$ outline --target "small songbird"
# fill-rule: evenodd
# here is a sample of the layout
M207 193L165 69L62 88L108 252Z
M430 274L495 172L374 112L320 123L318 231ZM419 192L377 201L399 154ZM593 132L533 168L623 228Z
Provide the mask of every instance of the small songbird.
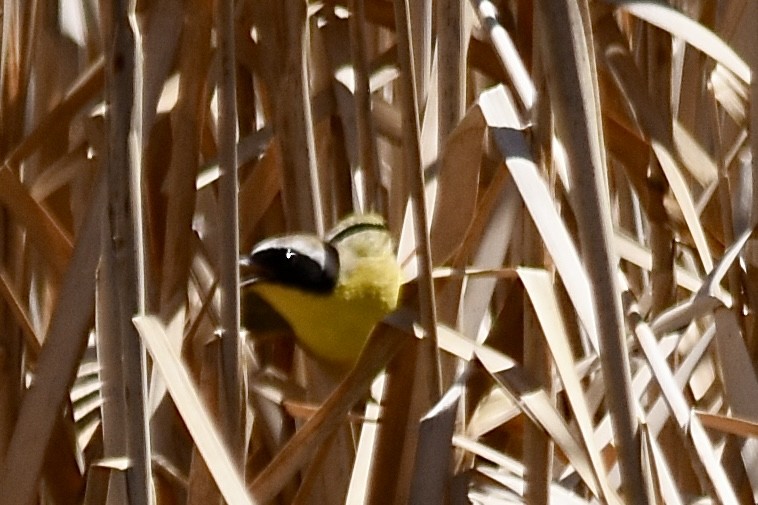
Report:
M299 234L269 238L257 244L248 255L241 258L243 326L250 328L260 327L261 322L254 319L262 313L251 305L261 298L288 323L301 346L310 354L319 360L343 369L349 368L354 364L375 324L396 308L401 281L401 272L396 261L393 241L382 218L374 214L351 215L336 225L323 240L313 235Z

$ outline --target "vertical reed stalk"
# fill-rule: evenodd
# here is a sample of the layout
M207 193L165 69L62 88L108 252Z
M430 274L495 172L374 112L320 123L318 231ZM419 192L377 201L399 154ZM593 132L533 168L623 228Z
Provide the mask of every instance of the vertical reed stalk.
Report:
M624 477L623 488L626 499L633 504L647 504L647 494L642 473L638 433L631 391L629 361L626 351L619 289L616 280L617 259L611 249L612 230L601 129L599 125L596 72L594 73L594 52L587 38L591 31L589 20L580 10L588 10L587 4L578 5L574 2L541 0L536 3L543 35L543 59L553 70L553 78L548 80L550 97L554 107L557 136L563 140L570 166L573 206L576 217L583 257L592 286L592 292L600 344L600 360L607 391L607 401L613 424L621 470Z
M243 394L240 351L239 265L239 245L237 142L237 117L234 6L233 0L216 0L216 30L220 63L218 133L220 179L219 184L219 227L221 243L219 261L219 289L221 296L221 319L222 337L221 362L223 378L223 404L221 409L226 425L227 442L238 464L244 464L245 452L243 426Z
M106 83L109 108L107 119L108 154L107 160L109 236L104 241L104 254L111 256L115 281L108 287L114 291L110 298L114 303L113 314L116 319L114 335L121 346L123 383L126 412L129 416L126 427L126 448L131 464L126 471L129 501L131 505L148 505L154 502L151 468L151 455L146 404L147 390L146 353L131 320L140 310L144 310L144 277L138 274L144 272L139 246L141 234L140 201L135 201L141 194L141 130L133 126L139 123L142 111L133 108L142 101L134 97L143 91L135 87L135 61L140 57L133 3L126 0L118 0L112 4L111 17L112 45L106 55Z
M426 208L425 180L420 149L419 111L414 73L413 49L411 44L410 15L407 0L395 0L395 17L400 73L400 98L402 109L404 169L409 180L410 195L416 235L416 260L418 265L419 301L422 324L428 338L425 347L428 352L424 357L433 366L430 381L430 392L433 396L431 405L441 396L441 371L438 353L435 294L432 277L431 249L429 243L429 230Z

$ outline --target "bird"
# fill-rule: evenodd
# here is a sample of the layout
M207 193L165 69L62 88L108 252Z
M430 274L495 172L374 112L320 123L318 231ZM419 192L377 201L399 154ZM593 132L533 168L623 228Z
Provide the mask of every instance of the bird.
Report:
M242 308L242 327L253 328L269 325L278 326L283 321L287 323L302 348L320 362L339 369L349 369L354 365L374 326L397 307L402 276L395 254L394 243L383 218L376 213L352 214L343 219L322 239L315 235L302 233L271 237L256 244L249 254L240 257ZM260 308L261 301L275 311L273 317L266 316L268 307Z

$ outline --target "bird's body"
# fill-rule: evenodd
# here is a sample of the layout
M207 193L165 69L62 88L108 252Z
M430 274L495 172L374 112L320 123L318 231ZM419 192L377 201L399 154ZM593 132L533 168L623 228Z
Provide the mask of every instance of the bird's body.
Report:
M397 306L401 274L395 259L393 244L381 218L373 215L351 216L343 221L322 241L310 235L295 235L271 239L261 242L245 260L245 264L254 268L257 276L250 282L243 282L244 286L263 299L288 322L301 345L316 358L345 369L354 363L374 325Z

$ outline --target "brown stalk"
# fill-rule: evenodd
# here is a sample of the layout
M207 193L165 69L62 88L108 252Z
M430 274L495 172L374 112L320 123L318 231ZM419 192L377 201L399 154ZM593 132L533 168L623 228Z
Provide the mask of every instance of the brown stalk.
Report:
M600 355L603 373L608 389L606 398L613 422L626 499L635 504L647 503L647 494L641 468L639 441L631 394L629 362L624 343L625 339L619 294L616 284L617 261L610 248L611 225L605 177L606 169L597 114L597 74L588 73L594 69L590 21L581 11L589 12L586 2L579 5L570 2L542 0L536 3L543 38L543 58L554 74L548 81L551 101L554 106L557 135L563 139L571 167L572 191L577 192L572 200L577 220L582 251L592 285L600 345ZM567 61L576 62L566 66Z
M529 503L549 503L549 486L553 476L553 462L555 450L553 441L529 422L524 428L524 438L523 445L525 472L525 497ZM554 367L545 340L544 331L539 328L534 305L524 300L524 364L541 384L547 394L555 400L555 390L552 381ZM547 178L555 184L556 180L551 148L553 120L546 94L540 95L531 111L531 117L536 127L536 131L533 152ZM528 220L522 220L522 232L521 240L523 251L522 264L536 266L550 264L550 260L539 240L539 236L532 222ZM535 66L534 77L542 88L540 91L546 92L545 71L539 50L535 50L532 56L538 62ZM552 189L553 195L559 194L554 185Z
M195 210L196 193L195 186L200 149L201 125L207 114L205 108L208 103L206 80L211 57L210 48L212 21L212 7L208 2L198 1L189 4L193 14L185 16L178 59L179 73L179 87L177 101L171 113L171 156L165 184L167 189L165 214L158 217L165 220L163 262L160 271L162 276L160 289L161 311L166 320L170 320L179 305L185 304L187 276L191 265L192 249L186 246L187 237L192 234L192 221Z
M403 466L407 466L416 449L408 440L410 436L416 437L417 423L412 414L414 410L420 416L419 407L414 404L414 390L418 390L421 386L417 369L422 355L418 352L420 347L415 341L412 346L407 347L404 352L395 356L388 364L381 402L381 421L377 429L375 444L372 454L371 465L372 471L367 484L367 501L369 505L390 503L395 504L407 503L409 491L409 475L403 473Z
M103 254L99 265L97 279L95 327L98 337L98 361L100 365L101 395L104 403L101 408L103 449L103 458L121 458L127 451L125 434L128 430L127 424L129 419L126 401L123 393L125 389L124 382L122 358L122 347L119 337L119 328L116 309L118 305L114 298L115 292L110 287L116 283L112 254ZM109 472L108 482L109 492L116 500L127 501L124 475L120 472ZM103 236L109 236L108 226L101 226Z
M528 503L536 505L550 503L549 485L553 477L552 464L554 453L554 445L551 439L538 427L529 422L524 428L523 457L526 474L524 496ZM553 365L533 307L530 301L525 298L523 312L524 366L552 399L555 402L555 394L552 387ZM522 255L519 265L536 266L544 263L545 253L538 241L539 235L531 221L522 219L522 227L518 236L522 249Z
M403 168L408 178L416 237L416 258L419 275L419 302L422 326L428 337L423 345L425 355L424 358L431 367L432 375L429 381L431 405L441 396L441 371L438 352L435 296L432 275L431 249L429 241L429 222L426 211L425 181L420 149L419 109L418 98L414 76L414 52L411 44L410 13L407 0L394 0L401 90L400 99L403 122Z
M384 194L381 190L380 167L376 141L376 135L371 116L371 93L369 87L369 80L365 40L367 28L364 0L349 0L349 5L353 14L349 20L351 54L355 78L355 89L354 94L356 119L358 134L358 146L360 158L360 165L365 175L365 192L366 210L373 210L381 213L386 206L384 199Z
M747 257L747 289L750 296L754 298L758 295L758 228L755 229L751 238L751 245ZM748 129L749 133L749 143L754 169L758 163L758 107L752 105L750 112ZM754 357L758 356L758 324L754 323L751 328L752 332L750 344L751 354ZM751 105L758 103L758 79L752 78L750 85L749 97ZM758 222L758 198L754 197L752 201L751 218L751 224ZM753 49L751 53L752 58L750 64L754 77L758 68L758 52L752 44ZM758 177L752 179L752 195L758 195ZM753 45L758 42L758 33L753 33Z
M141 143L132 144L131 136L140 139L141 108L135 109L135 104L141 104L140 95L143 90L135 86L135 76L140 78L136 65L139 45L131 19L133 15L131 2L120 0L112 4L110 27L113 45L106 47L106 93L110 106L107 122L108 138L105 169L108 191L108 235L102 242L102 254L110 257L114 274L112 283L108 285L114 320L114 350L120 347L125 406L129 416L125 435L127 454L132 462L127 470L127 492L131 505L148 505L153 503L150 440L146 408L147 398L147 369L145 350L130 319L144 307L144 278L140 273L143 262L141 255Z
M237 116L234 4L233 0L216 0L216 29L219 58L219 117L218 121L219 167L221 174L219 182L219 228L220 234L219 277L220 309L222 338L221 349L221 363L223 379L221 414L226 423L226 438L234 458L241 466L245 458L243 425L243 387L240 352L240 339L239 256L239 238L237 140Z
M69 120L73 115L81 110L86 103L96 97L102 91L105 78L104 58L100 58L93 62L65 94L61 102L45 115L32 131L22 139L20 143L12 150L6 160L7 165L16 166L24 159L40 148L56 129L60 123Z
M465 51L468 45L464 37L464 30L462 25L465 11L465 2L450 0L443 0L436 3L437 49L437 85L438 115L438 131L440 150L449 135L462 118L465 110L466 83L465 78Z
M340 426L349 410L365 393L374 378L400 348L407 335L380 322L372 334L355 366L314 415L294 434L271 462L256 478L249 489L252 497L258 502L265 503L277 496L292 477L313 456L320 445Z
M34 244L56 273L61 274L65 271L66 266L71 254L71 240L50 212L32 198L27 190L8 166L0 168L0 201L13 217L26 228L30 241Z
M62 406L75 377L77 367L85 348L94 313L95 272L100 254L100 244L101 236L100 217L106 207L106 191L105 182L102 177L95 189L89 211L79 234L72 258L63 280L58 303L54 310L50 326L38 359L34 384L23 397L14 431L0 473L0 495L5 503L12 505L28 505L36 492L46 448Z
M4 298L10 310L9 312L14 316L15 322L22 331L26 345L27 352L29 352L31 358L34 360L40 352L42 343L40 342L40 338L36 333L29 318L29 316L13 283L4 269L0 268L0 297Z
M286 55L285 70L279 77L277 84L281 86L282 90L270 90L276 95L276 128L282 147L284 178L289 183L282 185L282 195L289 229L300 231L311 231L323 236L324 225L322 221L324 215L319 190L318 171L316 166L314 137L307 62L309 39L309 21L306 2L302 0L296 0L291 2L287 2L277 8L277 13L284 17L287 49Z
M188 505L204 505L219 504L221 496L206 463L197 447L193 447L188 478L187 499ZM217 368L221 360L223 342L217 339L210 342L201 350L202 356L200 364L201 368L197 387L203 401L210 406L222 404L218 394L221 390L219 382L220 377ZM237 459L240 455L234 453L235 447L227 432L227 437L230 455Z

